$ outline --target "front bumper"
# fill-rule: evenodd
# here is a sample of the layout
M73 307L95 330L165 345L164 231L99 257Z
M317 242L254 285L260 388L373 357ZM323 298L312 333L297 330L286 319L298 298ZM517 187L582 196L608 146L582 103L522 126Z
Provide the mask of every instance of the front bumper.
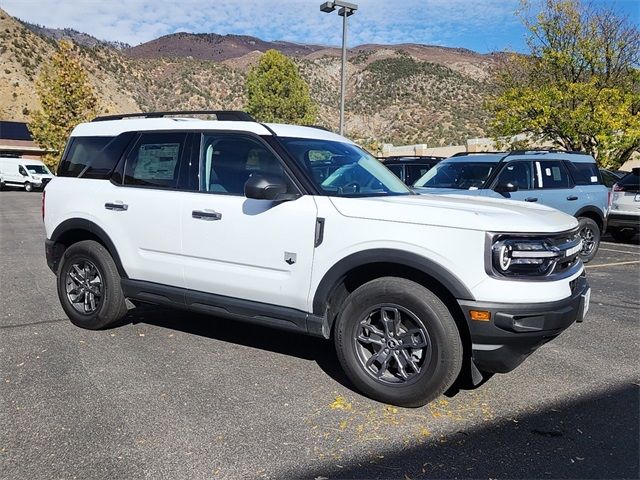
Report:
M522 305L466 301L458 301L469 325L472 344L472 360L479 370L492 373L504 373L513 370L540 346L556 337L576 321L582 322L585 311L585 305L588 301L589 286L584 273L571 282L571 296L563 300L541 304ZM471 320L470 310L490 311L491 317L489 321Z

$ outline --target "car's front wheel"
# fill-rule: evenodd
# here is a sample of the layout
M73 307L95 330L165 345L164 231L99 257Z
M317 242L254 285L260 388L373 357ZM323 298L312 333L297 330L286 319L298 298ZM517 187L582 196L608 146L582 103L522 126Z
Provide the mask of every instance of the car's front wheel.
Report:
M120 276L113 260L104 246L92 240L86 240L71 245L64 253L58 270L57 287L59 299L66 314L74 325L84 328L94 330L103 328L122 319L127 314L127 307L120 283Z
M419 407L435 399L451 386L459 374L462 363L463 348L459 332L449 309L434 293L419 284L402 278L384 277L369 282L356 289L345 301L335 327L334 341L338 357L347 375L357 388L370 398L396 405L410 407Z
M599 226L593 219L586 217L578 217L579 225L579 233L582 238L583 243L582 250L580 253L580 259L586 264L594 258L598 250L600 242L600 237L601 235Z
M24 187L26 192L32 192L33 190L33 185L29 182L25 182Z

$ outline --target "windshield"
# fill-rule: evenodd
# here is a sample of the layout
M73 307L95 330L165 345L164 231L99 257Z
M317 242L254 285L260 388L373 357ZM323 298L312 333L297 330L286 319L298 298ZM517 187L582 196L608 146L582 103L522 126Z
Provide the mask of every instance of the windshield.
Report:
M25 167L30 173L35 174L48 174L50 173L46 168L44 165L25 165Z
M428 171L428 172L415 182L414 186L419 187L445 188L462 189L477 189L483 187L497 164L489 162L441 162Z
M413 193L409 188L380 162L364 150L352 144L325 140L279 137L285 147L292 155L303 169L308 171L317 188L328 195L338 196L408 195Z

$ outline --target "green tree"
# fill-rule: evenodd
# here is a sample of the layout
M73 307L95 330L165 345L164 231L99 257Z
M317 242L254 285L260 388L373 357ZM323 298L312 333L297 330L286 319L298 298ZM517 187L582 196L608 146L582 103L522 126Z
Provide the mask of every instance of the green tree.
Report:
M527 39L530 55L510 54L498 71L498 94L488 101L488 106L494 116L492 124L495 136L510 136L522 133L528 134L530 143L549 142L563 149L585 151L593 155L601 165L615 168L625 162L640 146L640 75L638 68L640 57L640 34L637 26L609 9L595 9L584 5L578 0L546 0L542 10L535 16L531 15L527 0L522 0L520 14L529 33Z
M262 57L258 63L251 68L246 81L246 87L248 98L247 111L259 121L268 122L303 124L309 125L314 123L316 119L317 107L310 97L308 84L302 79L294 62L281 53L275 50L268 50Z
M28 126L33 138L40 147L51 151L43 159L48 166L55 168L58 163L66 142L73 128L80 123L91 119L96 115L97 99L95 92L88 80L88 76L76 54L74 47L70 42L62 40L58 44L58 50L48 63L44 65L36 83L36 90L42 106L41 110L34 112Z

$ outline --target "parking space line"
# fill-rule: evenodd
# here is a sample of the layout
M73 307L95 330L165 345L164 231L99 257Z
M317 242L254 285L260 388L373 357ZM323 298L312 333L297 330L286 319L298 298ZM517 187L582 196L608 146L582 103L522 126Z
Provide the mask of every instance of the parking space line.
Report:
M640 251L636 252L632 252L619 250L614 249L606 248L601 247L600 250L610 251L613 252L629 254L634 255L640 255Z
M618 262L605 264L593 265L588 265L584 268L595 268L613 266L623 265L634 264L640 264L640 260L636 261L634 261Z
M626 248L635 248L640 249L640 245L630 244L623 244L605 241L604 241L599 242L603 245L608 245L618 247L624 246L622 247Z

